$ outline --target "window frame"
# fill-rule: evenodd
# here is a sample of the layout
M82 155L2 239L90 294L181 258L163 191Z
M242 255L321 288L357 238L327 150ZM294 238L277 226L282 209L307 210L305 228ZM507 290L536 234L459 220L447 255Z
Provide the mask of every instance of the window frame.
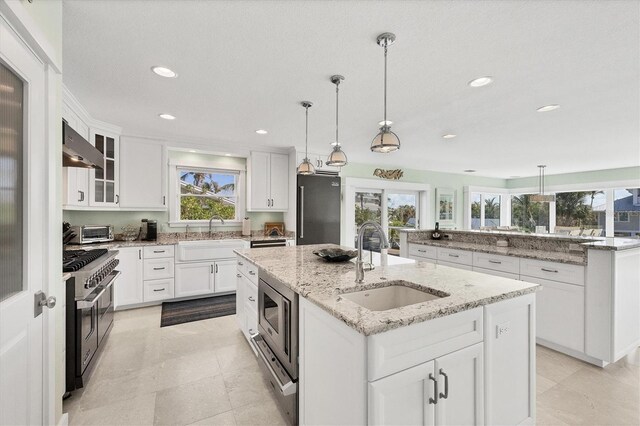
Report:
M225 220L224 224L217 222L215 224L216 228L221 227L236 227L241 225L246 213L246 207L245 203L246 193L246 167L232 166L222 163L208 161L200 163L169 163L170 172L169 175L169 204L169 227L201 226L209 226L209 220L183 220L180 218L181 208L181 199L183 195L180 190L181 185L180 178L180 171L226 174L236 174L235 191L236 203L235 218L232 220ZM215 196L211 196L207 198L215 198Z

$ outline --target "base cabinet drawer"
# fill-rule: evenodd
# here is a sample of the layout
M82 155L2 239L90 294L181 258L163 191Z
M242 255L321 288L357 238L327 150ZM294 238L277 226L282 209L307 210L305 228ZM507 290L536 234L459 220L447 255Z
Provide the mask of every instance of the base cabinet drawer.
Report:
M490 275L507 278L518 280L519 279L519 275L518 274L500 271L478 267L473 266L473 271L478 272L484 273Z
M473 252L469 251L445 248L437 247L437 257L438 261L443 261L453 263L461 264L471 266L473 259Z
M572 349L582 352L584 351L584 287L575 285L528 277L523 277L523 280L541 285L543 290L536 292L536 337Z
M476 267L480 268L504 272L512 274L518 275L520 270L520 259L516 257L474 252L473 255L473 262L474 270Z
M429 246L421 244L409 244L409 256L415 256L423 258L427 258L436 259L437 257L437 248L434 246Z
M258 332L258 327L257 329L258 321L258 316L257 311L253 310L249 304L245 304L245 331L248 337Z
M554 262L542 261L531 259L521 259L520 264L520 275L550 280L584 286L585 278L585 270L584 266ZM523 282L528 280L523 278Z
M258 308L258 287L254 285L250 282L247 282L245 289L245 301L253 310L257 312Z
M414 260L420 262L433 263L433 264L437 263L437 260L433 258L422 257L414 255L409 255L408 258L412 260Z
M164 245L162 246L152 246L144 247L144 259L161 258L174 258L174 245Z
M144 259L144 277L145 281L148 280L174 278L174 267L175 263L173 258L159 258L157 259Z
M437 263L439 265L451 267L459 269L467 270L471 271L473 269L471 265L468 265L450 262L442 260L438 260Z
M144 284L144 301L147 302L160 300L171 299L174 297L174 279L173 278L169 279L164 279L145 281Z

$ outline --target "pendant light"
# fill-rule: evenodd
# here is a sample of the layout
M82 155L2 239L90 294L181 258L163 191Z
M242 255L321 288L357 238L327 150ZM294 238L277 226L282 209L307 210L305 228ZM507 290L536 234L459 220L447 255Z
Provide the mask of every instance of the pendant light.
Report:
M340 142L339 141L338 133L339 125L338 127L339 95L339 84L345 78L341 75L332 75L330 80L336 87L336 138L334 144L333 150L330 154L326 162L328 166L342 167L347 165L347 158L346 154L342 151Z
M311 175L315 174L315 167L311 163L308 157L308 109L314 104L309 101L302 101L301 104L305 109L305 158L300 164L297 169L297 174L304 175Z
M546 195L544 194L545 178L545 171L546 165L538 165L539 171L539 193L531 196L530 199L533 202L555 202L556 198L554 194Z
M391 131L390 123L387 119L387 48L395 42L396 36L392 33L382 33L377 38L377 44L384 48L384 59L385 63L384 68L384 118L382 126L379 133L374 138L371 144L371 151L383 153L388 153L400 149L400 141L397 135Z

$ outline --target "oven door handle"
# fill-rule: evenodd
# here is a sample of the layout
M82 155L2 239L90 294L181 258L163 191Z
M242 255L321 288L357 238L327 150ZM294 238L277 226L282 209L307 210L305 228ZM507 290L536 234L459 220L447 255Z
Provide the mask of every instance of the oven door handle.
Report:
M122 273L119 271L115 271L109 274L108 282L105 284L101 284L96 288L101 290L94 296L95 291L90 294L93 295L89 298L76 301L76 305L77 309L85 309L93 307L100 298L113 284L115 280Z
M281 392L283 396L294 395L297 391L297 386L295 382L289 381L288 383L284 384L281 382L278 376L273 369L255 340L260 337L259 333L251 335L250 340L251 344L256 351L262 362L268 369L271 375L277 382Z

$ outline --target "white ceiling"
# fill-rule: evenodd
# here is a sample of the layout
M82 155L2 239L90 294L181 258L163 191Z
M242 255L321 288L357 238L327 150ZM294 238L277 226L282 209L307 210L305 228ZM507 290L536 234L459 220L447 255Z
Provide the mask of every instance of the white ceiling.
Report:
M95 118L124 127L124 133L172 138L206 139L212 143L304 147L304 111L298 101L311 99L315 104L310 110L310 150L328 153L334 138L335 88L328 78L338 72L347 78L340 87L341 141L351 161L452 172L476 169L479 175L501 177L537 175L536 164L547 164L549 174L640 165L640 2L591 1L370 1L64 1L64 83ZM389 50L389 118L403 145L400 151L390 154L370 153L369 146L382 117L383 50L375 44L376 35L385 31L395 32L398 41ZM151 65L166 65L179 73L178 79L163 79L150 72ZM468 80L487 75L495 77L492 85L474 89L467 85ZM536 113L537 106L558 103L562 108L548 113ZM165 111L179 117L170 123L157 117ZM442 140L445 132L459 135L453 140ZM255 129L268 128L267 136L256 135Z

